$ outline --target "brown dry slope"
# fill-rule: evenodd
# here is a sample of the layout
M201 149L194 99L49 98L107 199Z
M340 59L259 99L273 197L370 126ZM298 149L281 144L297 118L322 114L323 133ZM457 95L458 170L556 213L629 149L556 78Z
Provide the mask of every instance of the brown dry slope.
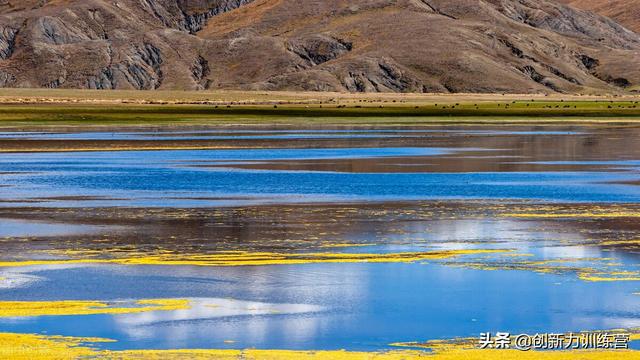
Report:
M563 2L571 5L577 8L593 11L594 12L611 18L628 28L637 32L640 32L640 0L562 0Z
M640 82L640 36L603 17L548 0L156 0L0 0L0 87L44 87L118 89L194 89L327 90L363 92L610 92L633 90Z

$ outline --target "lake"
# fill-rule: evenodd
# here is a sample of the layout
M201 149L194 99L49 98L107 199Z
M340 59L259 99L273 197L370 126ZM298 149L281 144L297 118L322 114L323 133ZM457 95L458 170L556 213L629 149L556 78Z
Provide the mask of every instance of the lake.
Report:
M101 349L263 349L375 351L393 349L395 343L460 338L477 338L481 332L541 333L640 328L640 224L640 126L543 126L472 126L285 128L197 128L168 131L0 132L0 139L29 147L37 143L39 151L6 153L0 157L0 302L22 302L99 301L119 311L96 313L94 305L80 311L0 314L0 332L109 338L117 341L98 344ZM190 305L180 309L137 310L145 299L183 299ZM93 143L112 146L111 150L83 151ZM138 142L158 149L135 149ZM185 148L191 141L203 148Z

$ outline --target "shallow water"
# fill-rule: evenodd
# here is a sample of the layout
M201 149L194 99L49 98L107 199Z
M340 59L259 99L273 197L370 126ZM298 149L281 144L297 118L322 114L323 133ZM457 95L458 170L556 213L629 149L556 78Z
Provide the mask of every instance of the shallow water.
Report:
M189 150L12 154L0 160L0 183L9 186L2 191L2 206L13 206L39 200L46 206L99 206L224 206L275 203L344 201L390 201L436 199L526 199L571 202L640 202L640 194L630 182L637 180L640 163L630 160L590 161L539 161L526 155L505 155L507 148L448 148L430 147L428 142L425 147L399 148L395 147L297 149ZM452 167L457 163L469 171L438 170L440 166ZM502 165L506 171L498 171Z
M121 349L142 348L200 348L329 349L376 350L388 348L392 342L477 335L490 329L509 330L515 332L556 332L640 326L636 285L625 283L613 285L599 283L587 285L569 276L544 276L524 271L494 272L415 264L341 264L323 265L311 264L299 266L278 266L259 268L220 269L148 267L144 268L102 267L35 272L42 280L26 289L13 289L11 298L67 299L70 295L78 299L127 299L164 297L209 298L208 302L220 307L203 310L197 307L190 311L162 312L119 315L97 315L70 317L43 317L35 319L17 319L1 322L0 331L23 332L45 331L50 334L106 337L120 340L107 347ZM304 304L299 306L265 305L267 309L278 309L277 313L266 311L260 314L241 301L265 302L269 304ZM218 314L235 306L240 311L229 314ZM215 299L236 299L229 303ZM234 340L235 344L224 344L224 340Z
M99 228L85 225L59 224L42 222L19 220L4 219L0 218L0 238L30 237L31 236L59 236L79 234L86 234L96 232Z
M103 337L118 341L99 345L111 349L228 348L377 350L390 348L390 343L477 336L482 332L509 331L515 333L558 332L640 327L639 249L632 240L640 237L639 211L640 132L634 128L499 128L354 129L206 130L157 133L1 133L2 138L126 140L190 138L231 141L257 139L278 144L276 149L259 146L244 149L17 153L0 156L0 219L0 234L3 260L58 259L69 250L92 250L109 257L116 250L128 256L141 252L170 251L177 255L231 250L273 252L396 253L467 249L501 250L505 253L479 254L410 263L327 263L256 266L190 266L59 264L0 268L0 301L49 301L72 300L126 301L163 298L190 299L192 309L121 314L0 318L0 332L43 333L55 335ZM632 279L623 281L585 281L587 277L615 276L619 272ZM558 215L539 219L527 213ZM296 140L296 147L289 147L285 140ZM308 149L297 144L309 140Z

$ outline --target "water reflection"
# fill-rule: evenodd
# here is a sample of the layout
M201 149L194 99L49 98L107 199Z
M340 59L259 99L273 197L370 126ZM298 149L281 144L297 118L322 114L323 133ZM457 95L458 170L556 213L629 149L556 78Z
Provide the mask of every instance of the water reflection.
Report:
M394 342L473 336L485 331L556 332L640 327L638 281L591 282L579 280L581 268L609 271L637 271L639 244L616 245L614 241L640 238L637 217L530 218L507 215L513 213L639 213L640 192L635 184L640 170L640 128L499 127L495 128L337 129L288 129L196 130L160 133L0 133L0 148L41 142L42 147L81 146L83 141L108 146L112 142L225 145L250 148L229 150L180 150L115 152L25 153L0 158L1 199L0 219L1 258L14 260L55 258L84 253L102 257L137 256L156 253L207 254L223 251L388 253L461 249L504 249L506 253L472 255L423 263L349 263L222 267L87 265L0 268L0 300L120 300L164 298L191 299L192 309L119 315L49 316L15 319L0 318L0 331L103 337L119 340L103 346L115 349L173 348L252 348L379 350Z
M294 268L268 267L262 269L263 277L271 280L259 284L242 281L254 275L242 269L181 269L178 275L173 269L161 268L137 270L131 275L126 268L77 269L66 272L39 272L56 287L64 287L68 292L56 296L92 297L144 297L162 295L171 297L189 295L230 297L236 299L258 299L266 297L273 303L299 302L310 305L299 305L292 315L288 305L268 305L269 308L283 308L283 312L212 318L203 314L180 311L173 314L155 314L38 318L19 322L1 321L0 330L29 332L38 331L67 335L106 336L120 340L107 346L115 348L177 348L220 347L228 340L236 341L224 347L245 348L338 349L343 348L367 350L386 348L390 342L421 339L474 336L488 327L517 332L564 331L639 326L637 299L632 284L587 284L562 275L541 275L528 272L492 272L415 264L333 264L299 266ZM197 281L212 275L232 280L233 285L204 287ZM82 285L87 277L101 283L102 291L91 286L88 290ZM146 283L145 290L134 284ZM313 311L318 305L326 311Z
M192 310L120 315L99 315L72 317L47 317L0 321L0 331L38 332L45 331L56 334L111 337L120 341L106 346L117 348L196 348L200 347L231 348L351 349L370 350L386 348L390 342L474 335L489 328L518 332L569 331L640 326L636 282L616 282L594 283L581 281L572 273L542 274L525 270L484 271L447 264L320 264L226 268L139 266L80 266L56 268L38 267L21 269L23 274L39 277L41 281L0 293L3 299L26 300L93 299L105 300L159 298L190 298L195 302ZM596 246L578 245L588 241L590 236L577 230L558 233L550 223L491 219L444 219L432 221L407 222L403 232L394 231L400 224L390 224L385 243L367 247L366 251L407 251L428 248L510 248L519 254L529 254L526 260L575 259L577 265L586 258L610 258L611 262L635 266L637 259L614 253L604 253ZM483 260L483 256L459 258L461 264ZM371 237L354 231L353 236ZM359 246L348 251L365 251Z
M275 170L241 169L242 165L228 163L252 161L267 158L283 158L295 165L298 160L329 156L336 161L352 152L355 158L365 158L363 166L373 158L381 158L375 166L383 166L390 157L395 157L392 161L416 162L415 157L434 158L446 150L435 148L371 148L367 149L344 149L330 152L314 150L172 151L152 152L37 154L22 155L22 159L0 162L0 170L33 172L32 175L5 178L4 182L12 186L3 192L2 206L18 206L41 202L42 206L135 206L158 207L234 206L270 203L403 200L472 198L477 199L533 199L558 201L605 202L640 202L640 191L628 183L637 179L637 166L633 163L625 165L613 164L608 166L592 165L583 170L558 169L554 164L542 171L476 172L410 172L408 166L403 166L403 172L363 172L354 164L348 172L326 172L315 170ZM180 165L186 162L212 161L225 161L215 166L191 167ZM406 157L397 158L399 153L404 153Z
M34 221L7 219L0 218L0 238L29 237L63 236L94 233L100 230L101 227L77 224L51 223Z
M5 142L37 141L41 144L52 144L57 139L73 149L81 149L82 145L73 145L70 141L112 142L127 138L129 149L144 148L144 138L151 136L158 141L169 136L191 139L216 134L230 143L219 146L246 148L233 150L174 150L160 151L41 153L15 154L0 159L0 181L4 186L0 202L1 206L27 206L37 203L47 206L136 206L159 207L234 206L261 204L310 202L476 198L481 199L511 198L562 201L619 202L637 202L640 198L634 186L638 178L640 151L640 128L631 127L549 128L542 127L452 128L433 128L405 129L313 129L301 130L235 129L163 132L95 133L4 133ZM321 135L329 138L319 143L305 136ZM238 135L253 137L243 144ZM291 137L285 141L280 136Z

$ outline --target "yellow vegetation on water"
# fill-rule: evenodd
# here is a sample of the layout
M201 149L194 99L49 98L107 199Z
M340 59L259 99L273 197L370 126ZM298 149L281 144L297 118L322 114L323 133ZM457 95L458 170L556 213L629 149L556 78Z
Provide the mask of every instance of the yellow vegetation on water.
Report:
M499 254L511 260L506 262L464 261L451 262L446 265L486 270L529 270L541 273L575 273L581 279L587 281L640 281L640 271L618 271L602 268L611 264L608 258L582 258L539 260L513 260L519 256L511 250L499 249L467 249L465 250L444 250L424 252L382 253L285 253L228 251L209 254L182 254L166 251L161 251L151 254L144 252L97 252L90 250L68 250L56 252L56 256L68 257L64 259L9 261L0 261L0 267L13 267L67 265L94 265L165 266L209 266L214 267L288 265L295 265L319 263L408 263L449 259L467 255ZM596 267L585 267L572 263L585 262L604 262ZM109 258L96 257L107 253Z
M19 151L15 149L0 149L0 153L13 153L17 152L24 153L32 153L47 152L51 153L72 152L97 152L108 151L112 152L117 151L152 151L175 150L221 150L236 149L239 147L214 145L208 146L192 146L177 145L173 146L119 146L91 147L46 148L20 148Z
M218 350L214 349L194 350L150 350L116 351L99 350L82 344L111 341L107 339L83 338L77 338L28 334L0 333L0 358L9 360L74 359L88 358L99 359L119 359L123 360L136 359L265 359L275 359L288 360L301 359L380 360L393 360L410 359L430 357L426 352L411 350L400 350L385 352L312 351L255 350Z
M21 317L44 316L79 315L110 314L119 314L136 313L154 311L165 311L184 310L190 308L190 301L185 299L147 299L128 303L132 306L121 306L128 304L123 302L114 302L110 304L105 302L93 301L0 301L0 317Z
M471 360L485 360L492 359L515 360L535 360L539 359L546 360L602 360L625 359L640 359L640 352L632 350L572 350L559 350L547 351L537 350L523 351L515 349L480 349L478 346L478 339L472 338L459 338L451 340L433 340L422 343L415 342L390 344L393 346L427 349L431 351L431 358L435 360L456 360L460 359ZM637 329L631 330L618 329L605 331L609 333L621 333L630 334L630 341L637 340L639 335Z
M539 351L531 351L525 352L517 350L483 350L479 349L469 350L460 349L458 350L449 350L435 353L432 357L435 360L491 360L495 359L506 360L611 360L634 359L640 359L640 352L636 351L617 350L601 351L592 350L590 351L549 351L545 352Z
M631 239L627 240L613 240L603 241L599 243L599 245L606 246L626 246L624 245L632 246L636 247L636 246L640 245L640 240L636 239Z
M315 351L263 350L220 350L214 349L192 350L133 350L117 351L99 350L85 344L111 341L107 339L61 337L30 334L0 333L0 358L10 360L31 360L58 359L62 360L81 359L112 359L121 360L144 359L182 359L257 360L261 359L274 360L322 359L335 360L393 360L416 359L451 360L465 359L474 360L500 359L545 360L599 360L640 359L640 351L581 351L523 352L515 350L486 350L445 347L438 348L431 352L415 350L399 350L384 352Z
M137 359L192 359L251 360L314 360L318 359L339 360L385 360L432 359L428 352L409 350L400 350L384 352L353 352L338 350L340 351L301 351L279 350L258 350L250 349L248 350L142 350L132 351L110 352L106 353L106 357L110 359L126 360Z
M623 211L619 212L601 212L603 213L595 212L569 213L556 212L542 213L509 213L499 214L503 217L516 218L530 218L535 219L539 218L543 219L564 218L592 219L603 218L621 218L640 217L640 212L628 212Z
M602 282L625 281L640 281L640 272L630 271L619 271L617 272L594 272L596 273L582 272L578 274L578 275L581 280L597 282Z
M285 265L319 263L407 263L425 260L432 260L445 259L464 255L498 253L506 252L509 250L443 250L442 251L370 254L364 253L293 253L289 254L264 252L231 252L208 254L163 254L134 257L111 258L107 259L84 258L56 260L0 261L0 267L17 267L41 265L94 264L141 265L169 265L192 266L248 266Z
M95 356L97 351L82 344L112 341L108 339L84 338L78 338L54 336L47 336L28 334L0 333L0 359L17 360L64 359L74 359Z

